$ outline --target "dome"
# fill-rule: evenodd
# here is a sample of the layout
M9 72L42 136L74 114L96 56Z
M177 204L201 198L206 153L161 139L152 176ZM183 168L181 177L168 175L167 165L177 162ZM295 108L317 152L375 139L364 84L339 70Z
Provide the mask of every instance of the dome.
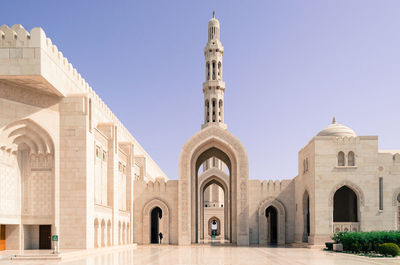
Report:
M344 125L336 123L336 119L334 116L332 123L317 134L317 136L340 136L355 137L357 136L355 132L350 128Z
M218 27L219 29L220 24L219 26L219 22L215 17L215 11L213 11L213 16L209 21L208 26L211 27Z

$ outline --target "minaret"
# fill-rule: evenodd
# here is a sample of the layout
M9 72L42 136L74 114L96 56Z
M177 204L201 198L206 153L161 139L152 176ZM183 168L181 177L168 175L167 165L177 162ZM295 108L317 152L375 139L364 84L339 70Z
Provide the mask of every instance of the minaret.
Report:
M204 49L205 61L205 82L203 83L204 103L204 123L201 128L204 128L210 125L216 125L226 129L226 125L224 122L224 102L225 82L222 81L222 67L223 47L220 41L220 27L219 22L215 17L215 13L213 10L213 17L209 20L208 27L208 41Z

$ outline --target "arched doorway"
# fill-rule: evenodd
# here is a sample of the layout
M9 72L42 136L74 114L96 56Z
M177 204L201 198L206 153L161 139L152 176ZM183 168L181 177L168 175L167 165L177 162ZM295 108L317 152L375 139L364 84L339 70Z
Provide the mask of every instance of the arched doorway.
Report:
M259 244L264 245L272 243L275 243L279 245L285 245L286 241L286 213L284 205L280 201L274 197L267 197L264 201L260 203L258 211L259 225Z
M159 230L160 232L159 226L160 220L162 217L162 212L161 208L157 207L155 207L151 212L151 218L150 222L151 226L150 231L150 243L159 243Z
M146 203L143 208L142 223L142 239L141 243L146 244L152 243L154 241L158 242L158 234L161 232L163 235L162 244L170 244L169 237L169 228L170 220L169 208L167 204L163 201L159 199L153 199ZM155 235L157 232L157 241L155 239ZM156 227L158 224L158 233Z
M275 207L271 206L270 205L267 209L266 208L265 215L267 219L267 242L271 244L277 244L278 234L278 223L277 210Z
M230 241L239 245L249 245L249 226L248 187L248 163L247 154L241 142L226 130L218 126L208 126L190 138L182 148L179 160L179 181L178 204L179 214L178 218L179 222L178 241L180 245L186 245L199 242L200 232L200 211L199 202L201 193L199 183L199 167L207 160L214 157L222 161L226 165L229 170L228 190L227 194L229 202L228 212L230 227L228 233Z
M333 232L335 233L337 232L358 231L360 230L359 221L359 199L356 193L353 189L346 185L344 185L337 189L334 194L333 199Z
M216 169L212 169L201 175L199 179L200 190L199 209L200 209L199 218L200 229L198 231L200 240L211 239L210 234L206 232L208 229L208 222L211 217L215 217L219 219L219 223L220 235L219 239L224 240L230 241L230 216L229 211L230 207L229 200L229 189L228 185L227 180L230 177L221 171ZM218 188L221 198L218 202L214 201L212 204L205 202L206 195L206 191L209 191L210 188Z
M307 190L304 192L303 199L303 240L301 241L305 242L308 242L308 238L310 235L310 199Z
M357 196L353 190L346 186L343 186L336 191L334 196L334 200L333 221L336 222L358 222L358 215Z
M215 217L211 217L208 222L208 235L211 236L219 236L221 233L220 228L221 230L221 224L220 219L214 216Z

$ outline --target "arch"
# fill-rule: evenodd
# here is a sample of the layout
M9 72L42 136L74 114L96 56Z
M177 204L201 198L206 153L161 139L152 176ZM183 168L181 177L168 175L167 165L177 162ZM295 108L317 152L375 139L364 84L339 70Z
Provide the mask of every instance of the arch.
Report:
M130 233L130 224L128 221L127 226L127 244L130 244L131 243L131 239L129 238L131 238Z
M222 78L222 70L221 72L222 65L220 61L218 63L218 79L221 80Z
M0 138L4 139L8 139L7 145L12 145L15 139L21 136L26 136L26 138L20 138L20 140L25 139L29 139L36 144L38 150L45 154L49 153L54 154L54 142L52 138L47 131L31 119L24 119L17 121L13 122L4 127L1 134L0 133Z
M189 245L187 244L198 242L197 234L198 226L198 210L196 204L199 198L198 187L198 168L210 155L222 160L229 169L230 174L229 179L229 201L230 199L229 213L231 222L230 235L231 242L240 245L249 245L249 229L248 218L249 214L248 201L248 160L246 150L240 141L234 136L226 130L218 126L209 126L194 135L186 142L181 151L179 159L179 181L178 204L179 214L178 218L179 222L178 241L180 245Z
M162 244L169 244L169 230L170 214L168 205L163 201L161 199L155 198L146 203L143 208L143 215L142 213L143 219L142 218L143 229L142 233L143 237L143 243L145 244L149 244L150 242L150 218L151 212L155 207L159 207L162 211L162 218L160 221L160 232L162 232L163 236Z
M356 194L359 202L359 207L365 206L364 205L364 194L360 187L352 182L351 182L347 180L345 181L343 181L334 186L334 187L331 191L329 197L328 206L333 207L333 198L336 191L343 186L346 186L353 190Z
M286 241L286 213L284 205L279 200L274 197L267 197L264 201L260 203L258 210L259 226L259 244L267 244L268 235L267 226L267 218L265 214L267 209L272 206L277 210L277 241L278 245L284 245Z
M352 189L345 185L337 190L334 195L333 203L333 222L358 222L358 201L356 193Z
M344 152L340 151L338 154L338 164L336 165L341 166L345 166L345 156Z
M211 102L212 104L212 114L211 112L212 116L211 114L212 120L212 122L216 122L217 114L217 105L216 101L217 102L215 98L212 98Z
M97 218L95 218L94 223L94 247L97 248L99 247L99 222Z
M122 229L122 244L126 244L126 226L125 222L123 222Z
M220 228L221 230L221 222L219 218L215 216L214 216L210 218L208 222L208 235L211 236L212 234L212 222L215 220L217 224L217 229L216 236L219 236L221 233Z
M205 234L204 227L204 192L209 185L216 184L222 188L224 192L224 233L225 239L230 239L229 233L231 225L231 220L229 214L229 186L228 182L229 178L225 173L217 168L212 168L202 174L199 178L199 184L200 198L197 204L200 211L199 217L200 221L200 226L198 230L199 236L198 234L199 239L204 239Z
M397 206L398 200L398 198L397 200L399 193L400 195L400 187L399 187L395 189L393 193L392 200L392 204L393 206Z
M204 121L205 123L209 122L210 106L209 100L207 99L206 98L205 105L205 114Z
M111 237L111 233L112 235L111 230L112 232L111 222L112 221L108 220L107 225L107 246L111 246L112 245L111 242L112 242Z
M223 122L224 118L223 107L223 101L221 98L219 101L219 122Z
M353 151L349 151L348 154L348 166L355 166L355 155Z
M206 65L206 70L207 78L206 76L207 80L210 80L210 62L207 62Z
M306 189L303 194L303 200L302 204L303 214L303 242L308 242L308 238L310 235L311 228L310 211L310 197L307 189Z
M121 245L121 221L119 221L118 224L118 244Z
M216 61L212 61L212 80L216 80Z
M101 224L101 247L105 247L106 246L105 244L106 240L105 235L105 223L104 219L102 219Z

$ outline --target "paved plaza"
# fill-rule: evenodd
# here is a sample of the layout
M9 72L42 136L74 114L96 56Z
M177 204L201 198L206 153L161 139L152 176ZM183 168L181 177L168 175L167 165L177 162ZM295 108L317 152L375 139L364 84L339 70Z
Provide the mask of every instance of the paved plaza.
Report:
M353 264L400 264L400 258L370 258L347 254L327 252L317 249L291 248L241 247L201 245L191 246L139 246L135 249L130 249L99 255L91 255L78 259L64 260L60 262L50 261L1 261L0 265L7 264L53 264L76 265L115 265L148 264L210 264L272 264L276 265L283 264L344 264L348 265Z

